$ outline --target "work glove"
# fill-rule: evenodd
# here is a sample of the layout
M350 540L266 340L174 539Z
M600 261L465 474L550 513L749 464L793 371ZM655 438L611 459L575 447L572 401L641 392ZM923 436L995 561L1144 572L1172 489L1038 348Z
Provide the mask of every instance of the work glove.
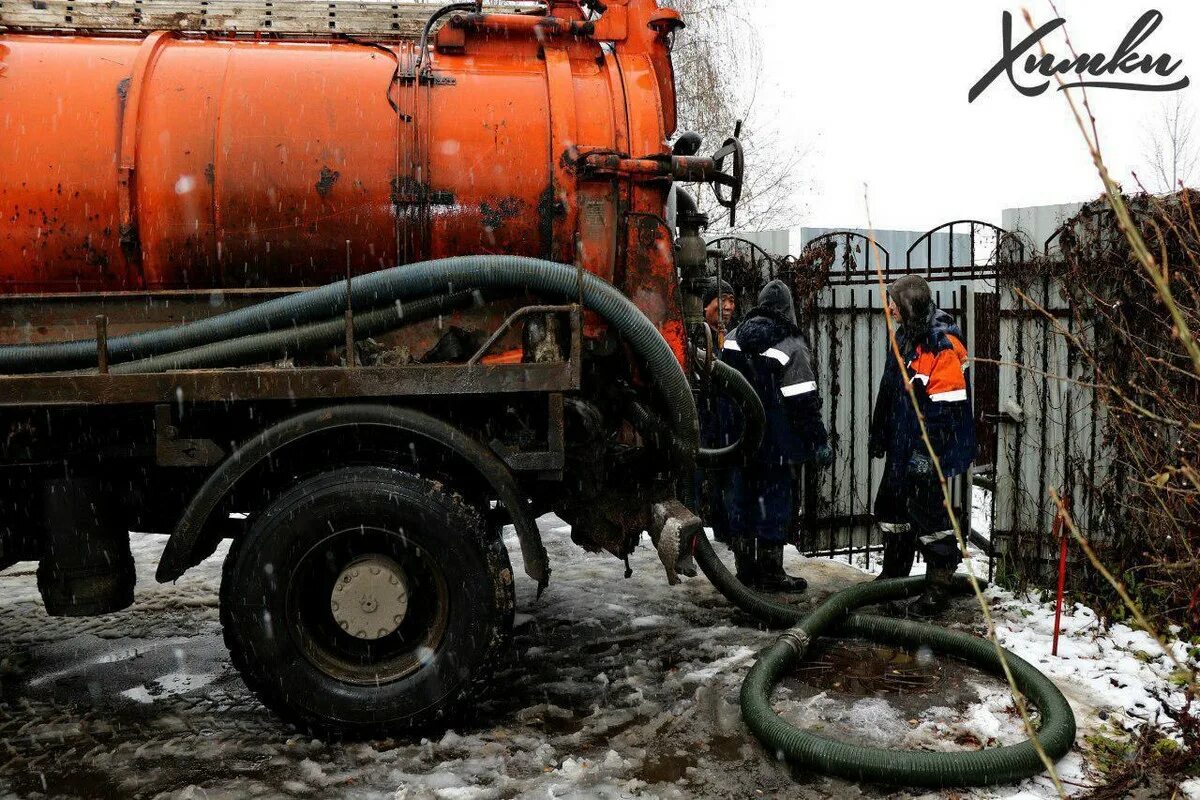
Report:
M936 472L933 460L927 453L921 452L913 455L907 466L907 474L910 480L927 480L936 476Z

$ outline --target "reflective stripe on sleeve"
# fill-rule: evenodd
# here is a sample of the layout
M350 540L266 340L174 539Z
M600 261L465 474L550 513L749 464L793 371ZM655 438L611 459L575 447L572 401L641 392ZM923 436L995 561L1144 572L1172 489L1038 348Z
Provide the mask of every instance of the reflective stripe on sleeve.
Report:
M762 353L763 356L775 359L785 366L790 362L790 357L785 353L775 348L771 348Z
M912 376L912 381L924 383L927 387L930 380L930 375L920 374L916 374Z
M723 349L727 350L740 352L741 348L735 340L726 338Z
M942 393L931 394L930 399L934 402L958 402L967 400L967 393L965 389L961 389Z
M816 391L817 387L815 380L807 382L781 387L781 392L784 397L792 397Z
M947 530L932 533L919 537L921 543L927 545L932 545L945 540L951 539L955 539L956 535L954 530Z

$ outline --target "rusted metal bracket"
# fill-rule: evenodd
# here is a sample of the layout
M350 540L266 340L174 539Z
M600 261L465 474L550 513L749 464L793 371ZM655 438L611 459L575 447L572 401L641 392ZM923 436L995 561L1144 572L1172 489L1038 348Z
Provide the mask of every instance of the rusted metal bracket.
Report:
M577 323L580 307L573 305L538 305L522 307L508 317L468 361L467 366L477 365L484 358L518 321L535 314L568 313L572 315L572 346L573 352L580 327Z
M159 466L172 467L199 467L212 466L223 461L226 452L211 439L189 439L179 438L179 430L172 418L170 405L158 403L155 407L155 446L156 462Z
M411 72L398 74L397 81L402 85L411 86L415 82L422 86L454 86L457 82L455 78L450 76L434 73L430 71L422 70L419 75L415 75Z
M498 440L489 443L490 448L499 455L512 470L526 472L534 471L541 472L542 479L561 479L561 471L565 468L564 397L563 393L551 393L548 398L547 439L545 451L526 451L518 450Z
M667 180L692 183L705 183L733 187L740 184L740 177L722 172L720 163L716 158L665 154L636 158L604 148L579 146L566 156L573 164L581 179L605 179L620 177L646 181Z
M108 324L108 318L104 315L97 315L94 320L96 328L97 358L97 368L99 374L108 374L109 370L109 359L108 336L107 330Z

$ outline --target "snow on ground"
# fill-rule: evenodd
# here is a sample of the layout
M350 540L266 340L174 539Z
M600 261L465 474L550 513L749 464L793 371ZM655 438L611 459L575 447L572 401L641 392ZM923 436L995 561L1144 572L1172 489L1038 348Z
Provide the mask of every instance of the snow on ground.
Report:
M977 486L972 488L971 494L972 512L970 521L972 530L990 541L994 516L994 493Z
M943 797L949 793L912 793L851 784L789 769L747 736L738 707L738 689L757 651L775 639L728 605L702 577L669 588L649 542L631 558L635 576L625 581L619 560L579 552L562 522L549 516L540 521L555 571L552 585L540 601L526 581L519 586L516 656L476 715L429 739L329 745L296 735L258 705L230 666L221 641L215 600L223 551L170 587L157 585L151 577L165 538L135 536L140 581L136 605L122 614L82 619L48 618L39 605L32 565L17 565L0 576L0 794L16 796L212 798L273 796L453 800L508 798L865 797ZM1024 735L1004 684L950 660L854 642L828 645L778 689L776 707L785 717L830 737L872 745L949 751L1018 742ZM1065 616L1060 658L1049 657L1052 606L988 588L1001 642L1054 677L1075 707L1083 734L1156 719L1165 703L1184 702L1170 682L1171 667L1147 635L1121 626L1102 632L1090 611L1076 606ZM788 568L810 579L809 604L869 576L845 563L802 559L792 552ZM1047 778L952 796L982 798L1055 797ZM1072 752L1058 767L1072 794L1095 780L1082 752ZM949 616L948 625L979 631L978 607L964 598ZM514 564L520 564L515 537L508 536Z

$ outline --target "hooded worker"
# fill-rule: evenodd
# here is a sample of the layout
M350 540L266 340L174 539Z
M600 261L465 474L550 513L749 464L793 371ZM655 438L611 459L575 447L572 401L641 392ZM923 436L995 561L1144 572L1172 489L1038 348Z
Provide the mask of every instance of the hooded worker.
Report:
M761 290L757 305L727 337L720 358L741 373L755 389L765 408L766 426L762 446L744 465L731 471L724 492L738 579L750 587L771 591L804 591L808 584L801 578L788 576L783 568L783 550L790 537L795 511L796 478L794 468L808 462L827 464L831 458L810 349L799 327L791 292L784 282L774 279Z
M921 433L922 418L934 454L946 479L968 472L977 452L967 367L969 362L963 334L951 316L934 305L929 284L920 276L907 275L894 282L887 291L903 368L889 346L871 424L870 447L872 457L888 459L875 503L875 518L883 533L885 551L881 579L908 576L918 548L927 562L927 587L912 608L918 614L934 614L946 607L952 575L963 558L952 526L935 464ZM906 388L909 384L915 392L916 408Z

